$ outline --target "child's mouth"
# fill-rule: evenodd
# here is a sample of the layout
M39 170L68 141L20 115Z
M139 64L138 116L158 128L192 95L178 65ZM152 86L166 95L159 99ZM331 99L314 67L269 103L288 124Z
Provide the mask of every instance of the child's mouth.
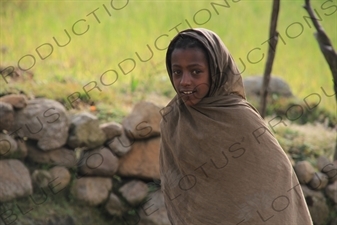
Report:
M197 91L180 91L181 94L186 95L190 95L196 92Z

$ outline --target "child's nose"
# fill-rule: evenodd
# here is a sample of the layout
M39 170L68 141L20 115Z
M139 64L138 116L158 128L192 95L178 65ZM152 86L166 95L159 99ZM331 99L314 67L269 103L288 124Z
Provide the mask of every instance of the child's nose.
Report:
M191 84L191 80L190 76L186 73L184 73L181 79L180 84L182 86L189 86Z

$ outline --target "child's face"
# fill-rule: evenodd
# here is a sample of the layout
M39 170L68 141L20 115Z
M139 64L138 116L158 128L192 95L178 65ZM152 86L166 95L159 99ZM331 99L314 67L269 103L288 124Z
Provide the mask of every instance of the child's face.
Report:
M173 50L171 57L171 62L172 76L174 87L177 93L187 106L191 106L196 104L203 98L207 95L210 87L210 77L208 63L206 56L203 51L199 48L178 49Z

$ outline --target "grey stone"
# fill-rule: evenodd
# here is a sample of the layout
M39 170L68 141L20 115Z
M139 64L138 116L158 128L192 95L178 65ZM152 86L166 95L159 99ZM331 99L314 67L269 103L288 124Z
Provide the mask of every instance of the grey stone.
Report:
M301 184L305 184L309 183L314 176L315 172L315 171L313 167L309 162L305 161L300 161L296 163L294 169L298 178L298 179Z
M131 147L134 142L134 140L130 141L123 130L121 135L116 137L111 140L107 142L107 144L110 150L116 155L120 157L128 153L131 149Z
M10 131L22 138L26 137L38 141L37 146L42 150L46 151L58 148L62 146L66 143L68 136L69 122L66 110L63 105L56 101L48 99L38 98L39 99L28 100L26 107L21 110L17 110L15 114L15 123L14 128Z
M44 151L40 149L32 143L30 142L26 142L27 146L28 152L27 158L32 161L35 162L43 164L47 164L60 166L64 166L68 168L74 167L77 165L77 161L75 151L68 149L64 147L48 151Z
M105 208L110 215L115 216L122 216L125 211L126 211L126 207L124 206L122 202L118 197L118 196L113 193L111 193L107 202Z
M124 118L122 124L126 132L126 135L131 139L143 139L151 137L160 135L160 123L161 119L160 108L154 104L149 102L140 102L134 106L133 110L128 116Z
M105 123L100 125L100 127L105 134L106 134L107 140L110 140L117 136L120 136L122 133L122 125L115 122L108 122L110 123Z
M13 129L14 121L14 110L12 106L12 105L9 104L4 102L0 102L0 132L4 130L8 131L12 129Z
M55 166L49 170L50 176L51 174L51 179L54 184L53 187L53 192L56 193L60 192L68 186L71 180L71 175L68 169L64 167L60 166Z
M272 94L276 94L280 96L289 97L293 96L291 89L287 82L285 81L280 77L275 76L271 76L268 89L269 90L268 94L270 95ZM263 80L263 76L253 76L249 77L244 77L243 82L247 96L260 96L260 92L262 87Z
M28 170L20 160L14 159L7 159L5 160L0 160L0 202L5 202L13 200L20 197L24 197L32 194L33 190L31 178Z
M18 147L17 143L14 138L6 134L0 133L0 159L3 158L8 158L18 152Z
M7 95L0 98L0 102L4 102L10 104L16 109L21 109L27 106L27 102L28 100L26 96L21 94L9 94L11 95Z
M335 182L327 186L325 190L326 194L330 199L334 201L335 204L337 204L337 181L335 181Z
M100 127L97 117L87 112L83 112L72 117L69 132L69 137L67 143L70 147L74 148L81 147L86 147L90 149L98 147L104 144L107 139L105 134Z
M72 185L71 189L71 193L74 197L76 199L79 201L84 203L90 206L96 206L103 203L104 201L108 199L109 193L112 188L112 181L110 178L94 177L83 177L79 179L75 179Z
M322 189L326 187L329 181L328 176L325 174L320 172L316 172L314 176L310 182L309 183L310 187L316 190L318 190Z
M321 171L327 175L329 179L329 182L332 183L336 181L337 181L337 160L335 161L330 163L324 166Z
M158 190L150 193L145 203L140 207L139 214L141 219L140 220L139 225L149 225L147 224L156 225L171 225L167 215L167 212L164 201L164 197L160 189Z
M100 147L102 148L94 149L96 150L85 151L79 162L79 168L82 175L89 176L104 176L113 177L115 174L118 168L119 164L119 160L115 155L114 156L110 150L104 147Z
M134 180L124 184L120 189L119 187L119 191L129 204L133 206L136 206L142 202L146 197L148 193L148 186L143 182L139 180Z
M324 156L321 156L317 158L317 167L318 171L323 172L326 167L330 164L332 163L328 158Z
M27 155L27 149L25 141L22 139L18 139L16 140L11 136L7 134L0 133L0 159L9 159L7 158L16 159L24 159Z
M159 163L160 141L160 137L155 137L144 140L139 141L135 141L133 145L131 150L125 155L119 158L119 167L117 173L121 176L130 177L134 177L142 179L160 179L159 168Z

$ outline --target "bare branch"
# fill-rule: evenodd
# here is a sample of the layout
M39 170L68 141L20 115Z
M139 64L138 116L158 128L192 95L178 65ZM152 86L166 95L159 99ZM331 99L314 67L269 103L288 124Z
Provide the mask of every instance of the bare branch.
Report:
M317 19L313 10L310 3L310 0L305 0L305 4L303 7L305 8L309 15L313 24L317 31L314 35L325 58L330 68L332 75L333 79L334 87L336 101L337 103L337 54L333 47L329 38L322 27ZM334 160L337 160L337 138L336 140L336 144L335 149Z
M260 113L263 118L264 118L266 113L266 109L268 90L269 85L272 69L273 63L275 56L276 48L278 40L278 33L276 29L280 4L280 0L273 0L273 4L270 27L269 40L267 41L270 41L268 51L268 55L267 59L264 73L263 78L263 82L261 90L260 109Z

